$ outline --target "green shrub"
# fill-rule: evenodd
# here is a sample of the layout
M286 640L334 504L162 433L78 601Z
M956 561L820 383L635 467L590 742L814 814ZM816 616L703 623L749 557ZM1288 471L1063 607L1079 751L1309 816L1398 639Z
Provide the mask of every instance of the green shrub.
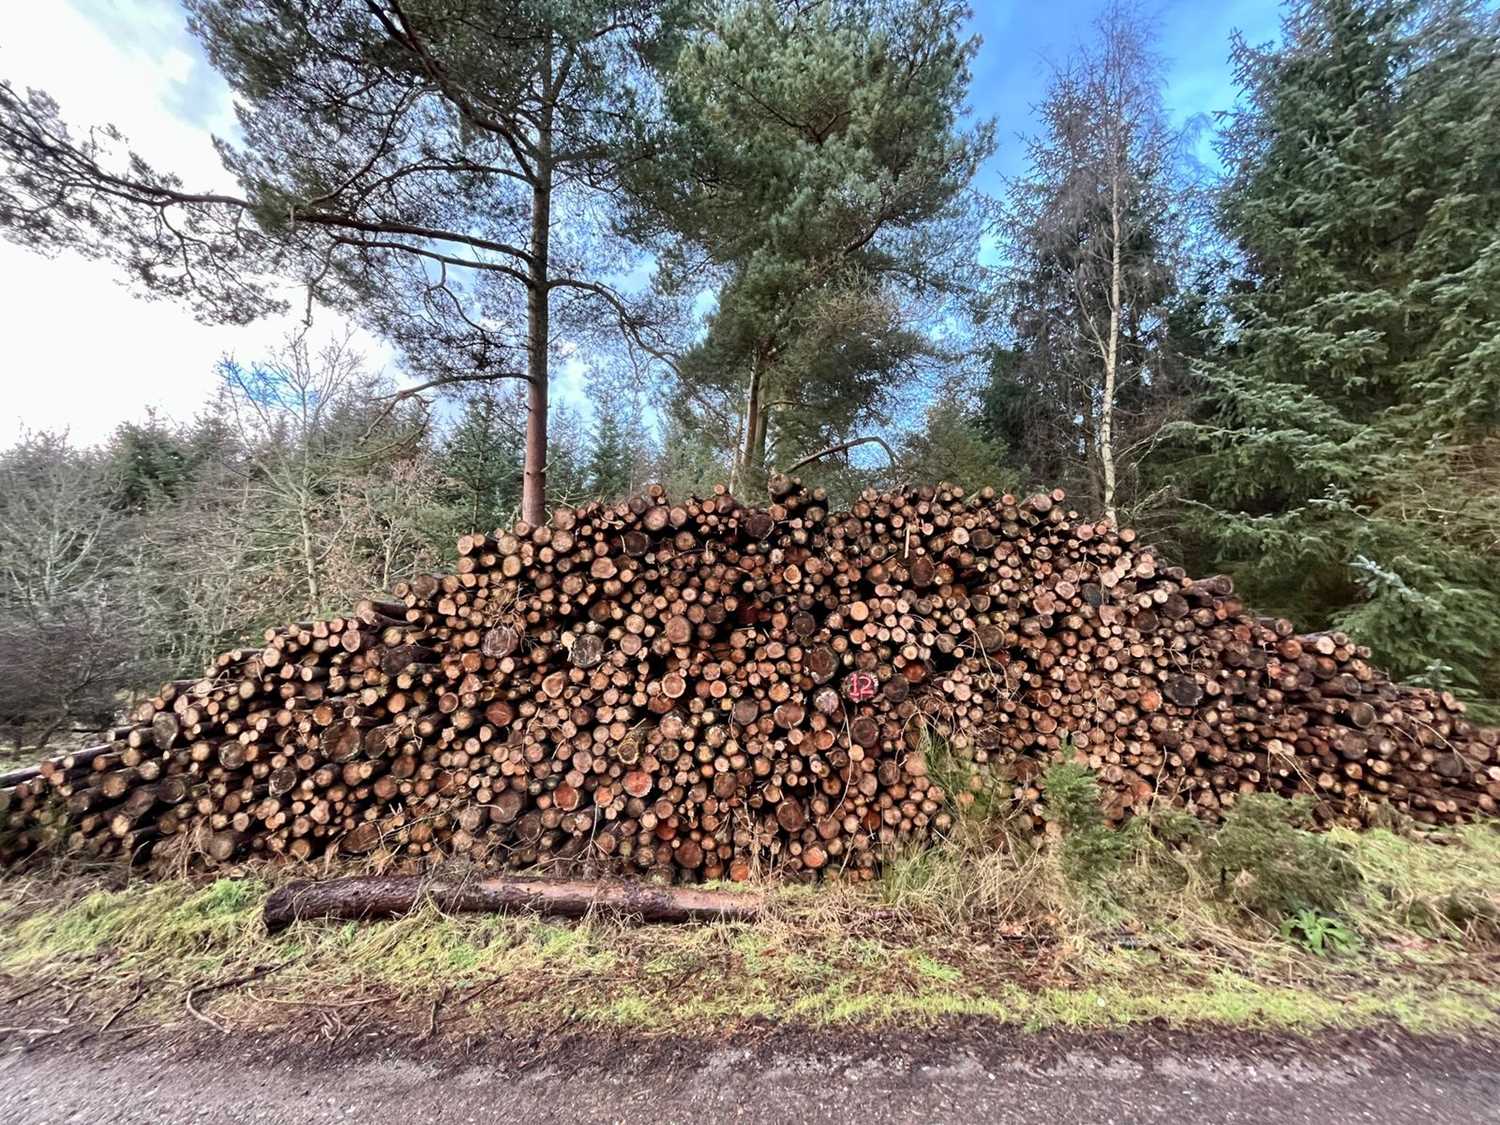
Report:
M1204 832L1204 823L1190 813L1180 809L1162 808L1153 810L1148 814L1137 818L1131 822L1132 828L1148 834L1154 840L1164 845L1178 847L1194 843L1202 839Z
M1130 842L1126 835L1110 828L1104 819L1100 806L1097 781L1092 771L1078 764L1066 763L1052 766L1043 774L1042 787L1049 810L1064 829L1059 851L1063 870L1069 880L1087 887L1096 887L1118 870L1130 851Z
M1250 912L1274 920L1293 916L1304 910L1337 914L1360 883L1357 868L1348 856L1325 837L1301 830L1310 820L1311 801L1303 796L1289 801L1268 793L1240 797L1201 852L1205 872L1219 887L1220 893Z

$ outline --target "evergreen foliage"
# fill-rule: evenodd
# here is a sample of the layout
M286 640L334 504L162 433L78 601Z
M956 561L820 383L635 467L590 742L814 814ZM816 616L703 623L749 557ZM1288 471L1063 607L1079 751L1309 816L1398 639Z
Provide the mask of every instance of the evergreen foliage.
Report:
M188 483L201 452L156 414L149 410L143 422L127 422L117 428L110 448L110 466L116 505L125 511L140 512L160 500L175 498Z
M520 506L524 435L516 424L524 409L517 392L500 392L487 388L467 397L461 416L443 444L441 469L451 482L449 498L472 530L490 530L513 519Z
M578 410L568 404L561 404L554 412L548 448L549 493L557 504L575 504L584 502L590 495L588 475L588 438L586 428Z
M585 473L588 492L599 499L611 501L620 499L628 494L634 482L634 459L619 415L613 403L596 403L596 415Z
M1117 871L1129 853L1130 842L1126 835L1112 830L1106 822L1101 809L1098 783L1093 771L1080 764L1066 763L1051 766L1042 777L1042 788L1053 817L1062 826L1061 855L1063 869L1068 878L1084 887L1096 888Z
M972 491L989 485L1002 492L1019 487L1020 476L1009 464L1009 449L986 435L974 411L962 397L951 392L939 398L927 409L924 427L908 434L899 450L901 476L914 481L950 481Z
M1242 98L1221 144L1228 175L1220 193L1219 218L1239 257L1226 299L1229 340L1205 372L1200 420L1173 428L1175 464L1193 502L1186 516L1220 565L1234 572L1251 602L1310 626L1338 626L1363 641L1398 676L1458 690L1494 711L1500 688L1500 281L1500 16L1478 3L1422 3L1415 0L1298 0L1287 8L1281 45L1263 49L1236 40L1234 57Z
M216 148L239 193L197 191L128 150L113 126L74 133L46 92L0 86L0 235L48 254L64 248L116 262L146 291L184 301L206 320L239 324L288 307L279 278L304 286L309 313L316 302L344 309L396 344L430 387L524 378L532 387L528 421L534 438L522 492L529 520L543 510L549 364L556 326L579 333L611 327L617 340L639 343L651 320L609 281L637 249L616 236L612 220L622 172L646 152L644 124L658 58L678 41L679 0L415 0L356 3L337 0L186 0L190 27L234 95L238 130Z
M1274 921L1308 909L1336 913L1359 888L1359 872L1351 860L1324 836L1301 830L1311 826L1310 798L1287 800L1271 794L1249 794L1238 799L1203 850L1202 861L1205 871L1213 877L1221 894L1260 916Z
M968 182L992 146L988 125L967 131L960 123L976 41L959 36L966 9L954 2L820 0L795 6L764 0L740 0L706 10L666 78L666 101L671 117L663 158L639 169L637 230L658 241L663 260L663 288L696 296L707 277L720 283L705 334L676 366L685 397L726 448L736 449L736 476L755 489L776 457L785 462L879 420L898 380L907 380L936 345L923 323L943 317L943 295L972 287L976 276Z
M693 495L707 495L714 485L728 479L728 461L723 448L697 424L697 419L677 400L661 404L665 423L656 475L671 497L678 499Z

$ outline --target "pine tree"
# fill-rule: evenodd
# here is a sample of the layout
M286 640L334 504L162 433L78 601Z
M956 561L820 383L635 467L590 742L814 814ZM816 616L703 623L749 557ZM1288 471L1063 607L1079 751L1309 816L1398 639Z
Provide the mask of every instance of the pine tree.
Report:
M1233 54L1242 98L1221 144L1228 173L1219 206L1222 227L1235 243L1242 268L1228 295L1229 340L1217 362L1205 369L1209 415L1179 429L1178 470L1189 483L1196 528L1258 606L1350 631L1398 674L1459 690L1494 705L1500 689L1500 266L1500 17L1480 3L1391 0L1298 0L1285 15L1281 46L1262 49L1237 40Z
M967 9L952 0L822 0L792 5L770 0L742 0L717 6L705 26L691 33L664 83L671 125L659 159L637 167L637 230L660 239L663 287L695 297L711 284L718 298L701 341L675 366L679 393L699 416L699 427L736 452L731 481L754 491L774 461L787 462L860 424L883 421L883 409L934 345L924 330L954 313L944 295L973 286L977 271L968 183L992 146L989 127L966 128L961 121L976 41L961 36Z
M1008 450L985 434L973 410L957 394L942 395L928 408L923 428L907 436L900 446L900 471L907 478L920 482L949 481L971 490L990 485L1004 492L1017 486L1020 476L1009 463Z
M189 302L202 318L238 324L285 308L281 279L305 285L308 297L345 308L396 344L433 388L509 379L526 382L528 431L522 505L532 523L543 513L552 323L611 325L635 341L650 321L610 281L629 254L610 221L622 177L643 157L643 108L654 99L655 57L676 43L682 0L367 0L186 0L189 27L234 95L238 128L216 148L239 193L197 191L128 150L113 127L72 132L49 95L0 80L0 236L50 254L64 248L112 260L149 292Z

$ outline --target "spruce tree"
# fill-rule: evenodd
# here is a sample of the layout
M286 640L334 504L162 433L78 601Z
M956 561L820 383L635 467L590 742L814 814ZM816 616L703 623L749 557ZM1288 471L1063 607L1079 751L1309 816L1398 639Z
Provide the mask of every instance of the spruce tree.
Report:
M441 470L453 485L450 499L468 530L487 530L508 522L519 510L522 486L523 437L517 425L518 415L514 392L509 401L490 389L469 395L461 415L442 447Z
M710 493L714 485L727 479L729 467L721 446L697 424L697 418L679 399L662 402L661 413L664 420L660 454L655 467L655 473L672 498L681 499L694 495L703 496Z
M1015 488L1021 477L1009 463L1011 459L1005 446L987 436L976 413L960 394L944 393L927 409L923 427L907 435L901 444L899 470L905 478L919 482L948 481L972 490L989 485L1003 491Z
M548 448L549 492L563 505L582 503L589 495L587 464L588 446L586 430L578 411L571 404L563 403L556 408Z
M1375 649L1377 659L1402 676L1454 688L1493 706L1500 688L1500 212L1500 19L1482 4L1385 0L1299 0L1286 11L1281 45L1263 49L1236 40L1233 56L1242 97L1222 141L1221 226L1237 248L1240 269L1227 298L1229 341L1204 373L1208 397L1205 418L1179 428L1176 469L1186 480L1196 530L1257 606L1293 615L1304 625L1341 627Z
M619 499L628 493L632 485L634 458L617 410L610 403L600 402L596 404L596 415L585 473L588 491L595 497L606 501Z

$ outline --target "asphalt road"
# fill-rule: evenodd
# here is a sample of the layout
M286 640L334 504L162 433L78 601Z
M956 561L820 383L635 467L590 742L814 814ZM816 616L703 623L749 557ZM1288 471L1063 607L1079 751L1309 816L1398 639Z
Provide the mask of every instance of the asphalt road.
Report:
M423 1049L366 1043L342 1050L205 1035L173 1044L0 1045L0 1123L265 1123L403 1125L497 1122L808 1122L1230 1122L1277 1123L1416 1122L1422 1125L1500 1121L1500 1049L1496 1043L1439 1041L1368 1033L1308 1041L1269 1036L1148 1031L1105 1036L1028 1036L971 1026L940 1033L819 1035L772 1031L731 1041L583 1039L543 1045L496 1041Z

